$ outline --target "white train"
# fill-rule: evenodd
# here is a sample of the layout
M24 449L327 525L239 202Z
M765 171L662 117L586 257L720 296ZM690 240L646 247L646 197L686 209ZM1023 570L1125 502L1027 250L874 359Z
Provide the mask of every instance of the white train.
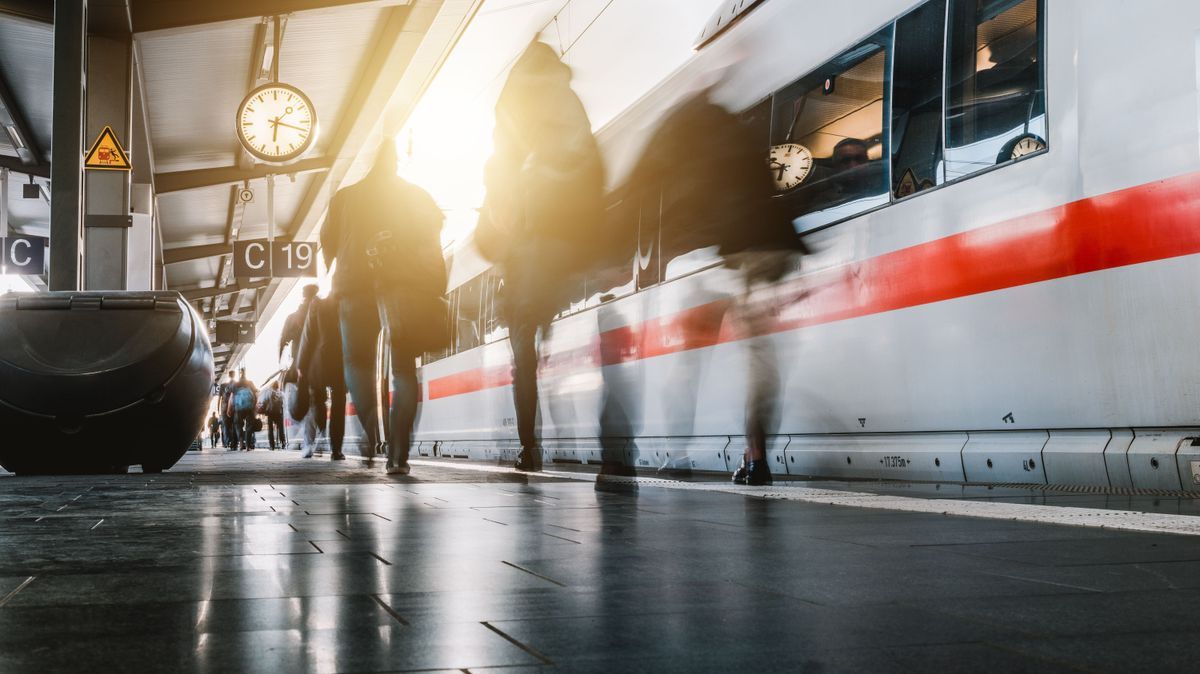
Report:
M1104 0L869 0L835 3L812 0L733 1L690 62L599 133L614 184L618 184L662 114L714 69L728 69L714 96L759 129L780 194L816 252L764 297L778 303L779 317L771 336L781 361L782 417L770 444L775 474L984 483L1038 483L1200 491L1200 113L1198 107L1200 4L1186 0L1133 3ZM624 461L639 467L731 471L741 456L746 379L745 345L730 328L726 307L740 285L709 248L689 246L687 232L661 230L659 193L640 193L639 240L607 269L580 281L570 309L560 315L544 348L540 421L546 461L600 461L600 415L606 393L620 400L627 432L617 445ZM514 457L516 446L508 345L493 300L500 281L468 247L452 258L455 348L424 360L416 453L479 458Z

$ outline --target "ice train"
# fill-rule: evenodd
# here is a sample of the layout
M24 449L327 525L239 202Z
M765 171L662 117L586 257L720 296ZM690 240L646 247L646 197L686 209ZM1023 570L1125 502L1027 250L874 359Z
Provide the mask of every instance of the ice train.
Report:
M620 184L657 119L715 69L726 70L713 95L756 128L781 199L816 252L758 301L775 302L778 317L769 339L780 359L781 415L770 444L775 474L980 483L1030 483L1200 491L1200 122L1196 74L1200 55L1200 3L1177 0L1152 4L1085 0L867 0L844 4L807 0L740 0L721 9L690 62L599 132L614 186ZM678 226L664 226L662 194L647 186L619 197L638 241L580 281L545 346L540 419L546 461L599 461L600 409L617 397L623 413L621 460L638 467L730 471L741 456L746 380L745 343L730 326L727 305L739 288L735 274ZM496 313L497 276L467 247L451 256L454 348L422 359L422 402L414 454L482 458L513 457L517 448L505 330Z

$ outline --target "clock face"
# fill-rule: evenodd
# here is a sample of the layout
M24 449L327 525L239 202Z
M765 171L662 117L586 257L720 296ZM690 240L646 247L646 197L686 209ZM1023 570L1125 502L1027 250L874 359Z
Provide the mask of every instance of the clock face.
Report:
M1034 135L1027 135L1020 138L1013 147L1011 153L1010 158L1015 160L1027 155L1046 149L1046 143Z
M777 191L782 192L793 189L802 183L809 174L813 165L813 158L809 149L802 145L794 143L779 144L772 147L769 156L769 168Z
M296 88L280 83L270 83L259 87L250 92L239 107L237 118L238 137L245 149L261 161L276 163L286 162L299 156L309 149L317 134L317 118L310 100Z

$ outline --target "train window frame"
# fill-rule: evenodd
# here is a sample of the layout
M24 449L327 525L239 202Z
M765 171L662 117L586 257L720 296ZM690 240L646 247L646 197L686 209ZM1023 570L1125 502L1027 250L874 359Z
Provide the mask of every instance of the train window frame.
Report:
M1046 55L1047 51L1046 28L1047 23L1046 10L1046 0L1034 0L1036 15L1035 26L1035 39L1037 44L1038 76L1037 84L1042 98L1044 136L1038 136L1045 146L1041 149L1019 157L996 162L992 165L949 179L949 170L945 168L947 179L939 188L984 175L1004 167L1048 154L1051 148L1050 97L1048 82ZM949 122L948 109L951 48L951 23L950 18L957 0L947 0L947 12L945 22L945 35L943 43L943 115L942 124L943 154L948 150L948 128ZM1005 144L1030 134L1027 119L1025 132L1010 139Z
M775 116L778 111L781 96L807 82L819 81L823 78L830 82L829 75L840 76L845 71L838 68L839 64L853 61L846 69L856 67L877 54L883 57L883 81L880 88L880 162L882 177L882 190L840 203L835 203L824 208L797 215L791 219L798 234L804 235L823 230L849 220L874 212L891 204L891 174L890 157L893 57L896 19L892 18L857 40L770 94L772 114L770 123L771 133L768 143L772 146L778 142ZM777 200L795 199L800 186L774 195ZM864 51L872 41L878 48L877 52L855 59L856 53ZM851 212L836 212L864 200L874 203L863 204ZM835 179L840 173L829 174L825 179ZM752 107L740 111L739 116L748 113ZM806 218L810 223L797 223ZM819 181L808 188L818 187Z
M943 2L942 20L941 58L938 67L940 72L939 93L940 105L937 142L938 159L934 168L934 184L904 196L897 196L894 181L889 187L889 205L898 203L920 195L935 191L952 182L947 177L945 166L946 122L946 93L948 41L949 37L949 14L952 0L926 0L894 19L892 23L892 41L891 46L893 53L891 61L892 71L889 76L889 86L892 90L889 100L888 117L894 121L895 111L895 72L896 58L895 51L897 46L900 23L907 18L914 15L928 6L939 1ZM895 123L888 127L887 147L890 161L894 157L895 145ZM895 179L895 166L891 166L890 180Z

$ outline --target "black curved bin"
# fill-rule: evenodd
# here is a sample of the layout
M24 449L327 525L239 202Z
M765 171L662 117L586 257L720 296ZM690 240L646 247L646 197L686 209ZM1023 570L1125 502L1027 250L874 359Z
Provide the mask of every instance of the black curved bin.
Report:
M178 292L60 292L0 296L0 466L19 474L40 473L47 474L119 472L136 463L151 473L174 466L196 436L209 406L213 376L212 350L204 324Z

